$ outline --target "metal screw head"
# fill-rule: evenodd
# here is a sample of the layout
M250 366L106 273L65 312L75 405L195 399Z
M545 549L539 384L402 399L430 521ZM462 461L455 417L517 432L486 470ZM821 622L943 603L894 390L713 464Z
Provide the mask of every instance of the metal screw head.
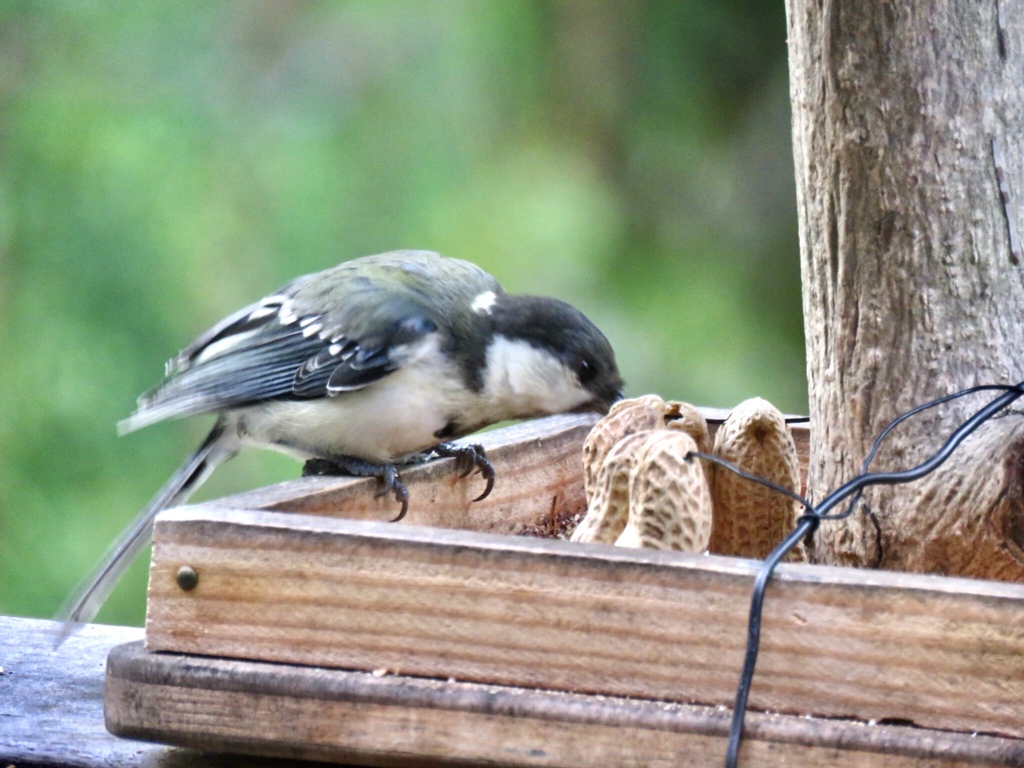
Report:
M190 591L197 586L199 579L199 574L195 569L188 565L184 565L179 568L176 576L176 580L179 587L184 591Z

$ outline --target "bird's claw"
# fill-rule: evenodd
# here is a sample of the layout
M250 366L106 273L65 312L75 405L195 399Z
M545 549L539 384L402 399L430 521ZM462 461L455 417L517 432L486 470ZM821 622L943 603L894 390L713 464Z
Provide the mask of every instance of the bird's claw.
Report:
M397 516L389 522L398 522L405 517L409 507L409 494L407 488L401 480L396 478L393 488L394 495L397 501L401 503L401 509Z
M396 499L402 505L399 514L390 522L397 522L404 518L408 510L409 502L409 491L400 477L397 468L393 465L380 465L384 470L378 477L381 484L381 489L374 497L379 498L393 493Z
M325 458L315 458L307 460L303 467L302 476L343 475L362 477L376 477L382 486L374 498L379 498L393 493L396 499L401 505L400 513L390 522L397 522L405 517L409 506L409 492L399 475L397 467L390 464L377 464L356 458L340 456L329 459Z
M392 494L401 505L401 511L391 522L397 522L405 518L409 505L409 493L399 474L398 468L392 464L380 464L345 456L315 458L305 461L302 472L302 476L343 475L363 477L376 477L380 483L380 489L376 496L378 498ZM477 502L486 498L494 488L496 472L483 447L478 444L463 444L441 443L426 455L455 458L456 470L461 477L466 477L478 468L486 481L486 486L482 494L472 501Z
M487 457L484 447L478 444L463 444L441 443L432 450L437 457L453 457L456 461L456 469L460 477L466 477L478 468L487 482L485 489L482 494L472 501L476 502L481 501L489 495L493 489L495 482L496 472L493 465Z

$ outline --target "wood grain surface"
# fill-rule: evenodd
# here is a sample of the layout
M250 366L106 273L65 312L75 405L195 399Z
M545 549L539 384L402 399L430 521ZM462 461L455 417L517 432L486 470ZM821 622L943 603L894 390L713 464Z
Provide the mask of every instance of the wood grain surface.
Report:
M115 736L106 730L104 722L104 673L108 652L119 646L141 646L142 628L90 624L82 627L58 648L53 647L63 625L54 621L0 616L0 766L22 768L314 768L318 765L305 761L272 759L174 748Z
M589 767L598 766L720 766L724 752L730 712L720 708L561 693L449 681L146 652L138 642L116 648L108 662L107 717L114 730L129 737L162 739L188 746L389 766L472 765ZM909 768L913 766L1024 765L1024 740L941 732L911 727L766 714L750 714L741 754L741 765L855 768Z
M523 422L455 442L483 444L498 473L494 489L484 501L472 502L483 490L484 482L477 473L462 479L454 470L454 459L442 459L403 468L400 475L410 490L410 509L403 522L409 524L513 534L529 531L540 533L564 529L567 521L582 516L586 509L582 480L581 444L597 419L592 413L554 416ZM243 509L263 509L382 521L390 520L399 512L392 497L376 497L378 486L376 479L341 477L308 477L221 499L220 505ZM809 429L806 424L791 425L801 467L801 478L805 478L809 451ZM712 435L728 414L727 409L700 408Z
M151 650L323 666L712 705L731 705L743 654L755 561L576 544L568 542L204 506L169 511L157 519L146 638ZM762 630L761 654L751 697L752 709L872 720L895 719L925 727L1024 736L1024 585L793 564L780 567L768 590ZM184 593L174 579L182 564L199 572L199 586Z
M474 503L486 486L478 472L462 479L455 470L455 459L441 459L401 468L401 476L410 491L410 506L403 523L514 534L530 529L558 527L559 523L585 512L585 498L583 494L581 448L583 440L598 418L594 413L546 417L509 426L455 442L483 444L497 472L494 489L487 498ZM377 496L379 485L376 479L341 477L306 477L220 500L222 505L243 509L266 509L389 522L400 510L392 496Z

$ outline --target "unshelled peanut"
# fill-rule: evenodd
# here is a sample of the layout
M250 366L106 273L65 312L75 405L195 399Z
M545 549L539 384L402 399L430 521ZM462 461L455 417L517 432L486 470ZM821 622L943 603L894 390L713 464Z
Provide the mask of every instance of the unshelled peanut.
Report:
M608 414L597 423L586 438L583 448L584 487L589 506L595 492L597 475L608 453L616 443L629 435L663 427L667 405L661 397L652 394L620 401L612 406Z
M629 435L616 443L606 455L597 476L587 514L571 535L570 541L581 542L614 543L626 526L629 510L629 478L637 460L639 451L651 432L645 431Z
M688 455L698 450L698 445L687 432L666 429L652 432L644 439L629 478L629 512L627 524L615 544L622 546L644 547L700 553L707 549L712 527L712 505L709 485L702 462Z
M714 466L711 471L714 518L710 547L711 553L763 559L793 530L800 507L798 503L786 496L740 476L721 466ZM799 489L798 461L795 444L781 412L765 400L756 398L743 402L733 410L716 433L713 454L749 473L755 474L788 489Z

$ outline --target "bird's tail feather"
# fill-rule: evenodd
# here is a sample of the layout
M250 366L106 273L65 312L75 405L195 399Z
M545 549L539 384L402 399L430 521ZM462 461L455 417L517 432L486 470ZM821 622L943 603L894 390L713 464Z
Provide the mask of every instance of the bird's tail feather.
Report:
M93 619L119 580L151 538L154 518L162 510L185 501L209 476L216 467L236 455L237 448L224 439L225 430L219 421L207 437L112 544L99 562L62 605L55 618L63 623L56 642L57 647L74 632L76 627Z

